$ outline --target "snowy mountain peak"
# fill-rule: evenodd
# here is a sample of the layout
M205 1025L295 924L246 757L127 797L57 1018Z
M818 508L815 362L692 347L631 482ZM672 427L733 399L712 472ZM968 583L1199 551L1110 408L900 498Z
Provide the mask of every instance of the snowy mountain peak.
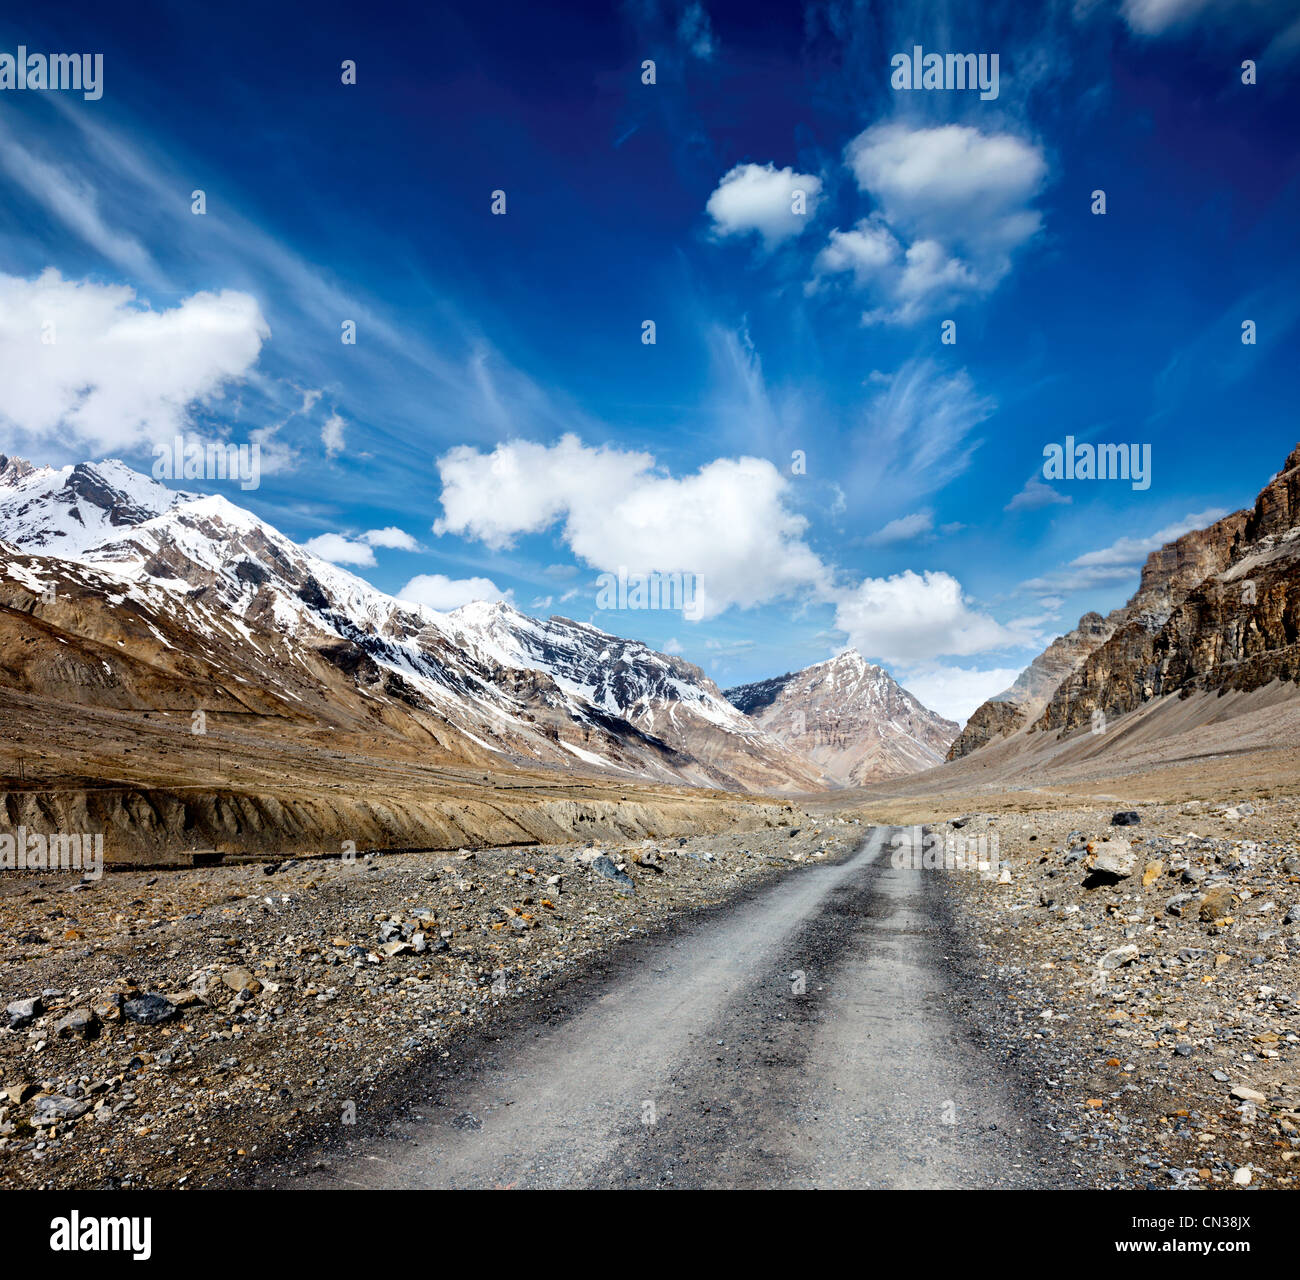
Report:
M314 556L256 516L221 496L175 492L114 460L54 470L6 458L0 465L0 542L93 571L85 585L112 583L109 595L157 616L158 632L190 634L185 649L202 650L213 631L250 652L231 678L246 682L243 670L262 670L273 652L272 669L310 668L322 656L357 684L364 699L396 699L384 723L403 725L414 709L427 719L398 731L428 740L430 715L469 758L491 753L517 762L596 766L631 775L724 788L811 790L825 780L814 766L737 711L698 667L567 618L534 619L502 602L477 601L446 614L389 596L354 575ZM32 576L31 565L11 565L7 576L21 582ZM296 685L286 677L283 696L301 701Z
M114 459L59 468L33 466L22 459L4 458L0 471L0 538L63 556L77 556L107 538L161 514L198 496L174 491Z

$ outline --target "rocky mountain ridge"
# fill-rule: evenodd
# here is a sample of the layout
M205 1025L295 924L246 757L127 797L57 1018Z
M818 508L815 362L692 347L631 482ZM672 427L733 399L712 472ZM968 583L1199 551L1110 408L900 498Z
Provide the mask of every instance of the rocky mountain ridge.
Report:
M50 691L97 705L261 715L322 730L383 724L385 734L460 761L607 770L624 776L741 790L816 789L825 783L817 769L738 712L698 667L566 618L535 620L502 603L474 603L448 614L390 596L310 553L225 497L175 492L115 461L52 470L0 456L0 541L8 546L0 572L0 600L5 606L10 679L28 692Z
M726 690L726 697L770 733L811 760L839 783L850 786L921 771L941 763L960 726L930 711L879 666L867 662L854 650L848 650L825 662L781 676Z
M1159 696L1202 689L1250 691L1273 681L1294 682L1300 669L1296 643L1300 632L1300 446L1296 447L1250 509L1231 513L1203 529L1191 531L1151 553L1143 567L1139 588L1126 604L1107 615L1085 614L1076 630L1056 640L1006 692L980 706L947 756L954 760L1024 728L1064 731L1099 726Z

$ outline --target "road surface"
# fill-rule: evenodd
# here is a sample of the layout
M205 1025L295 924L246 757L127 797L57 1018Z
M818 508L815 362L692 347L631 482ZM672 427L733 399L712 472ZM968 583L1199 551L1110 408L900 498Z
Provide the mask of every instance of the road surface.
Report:
M667 936L643 942L583 991L558 1020L520 1019L501 1040L483 1042L450 1078L430 1083L428 1100L395 1121L384 1136L331 1152L291 1185L384 1188L720 1187L829 1188L1041 1187L1070 1185L1078 1172L1060 1167L1052 1137L1019 1108L1025 1094L1005 1070L982 1058L963 1026L927 878L940 874L892 867L886 828L875 828L854 855L839 864L812 866Z

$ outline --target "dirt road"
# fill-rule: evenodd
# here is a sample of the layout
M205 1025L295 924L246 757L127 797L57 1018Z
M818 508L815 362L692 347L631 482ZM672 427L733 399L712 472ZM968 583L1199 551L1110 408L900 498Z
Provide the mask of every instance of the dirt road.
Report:
M964 980L953 971L929 873L891 866L888 828L876 828L848 860L808 869L666 937L637 944L561 1009L518 1019L506 1036L470 1050L384 1136L303 1164L289 1185L389 1187L1000 1187L1077 1185L1078 1171L1061 1164L1051 1135L1031 1120L1025 1095L1011 1074L980 1057L956 1012Z

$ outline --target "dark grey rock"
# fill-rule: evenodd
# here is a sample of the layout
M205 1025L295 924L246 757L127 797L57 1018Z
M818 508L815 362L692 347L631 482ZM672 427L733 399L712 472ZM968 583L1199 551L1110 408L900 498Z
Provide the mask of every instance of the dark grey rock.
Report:
M170 1020L176 1016L178 1009L168 1000L159 994L146 994L127 1001L124 1006L124 1014L129 1020L145 1025L156 1025Z
M626 895L635 893L635 885L630 876L623 872L619 871L612 861L605 855L601 855L590 863L591 869L601 876L611 881L618 892Z
M46 1095L36 1100L31 1123L37 1126L51 1125L76 1119L90 1110L90 1103L60 1095Z

